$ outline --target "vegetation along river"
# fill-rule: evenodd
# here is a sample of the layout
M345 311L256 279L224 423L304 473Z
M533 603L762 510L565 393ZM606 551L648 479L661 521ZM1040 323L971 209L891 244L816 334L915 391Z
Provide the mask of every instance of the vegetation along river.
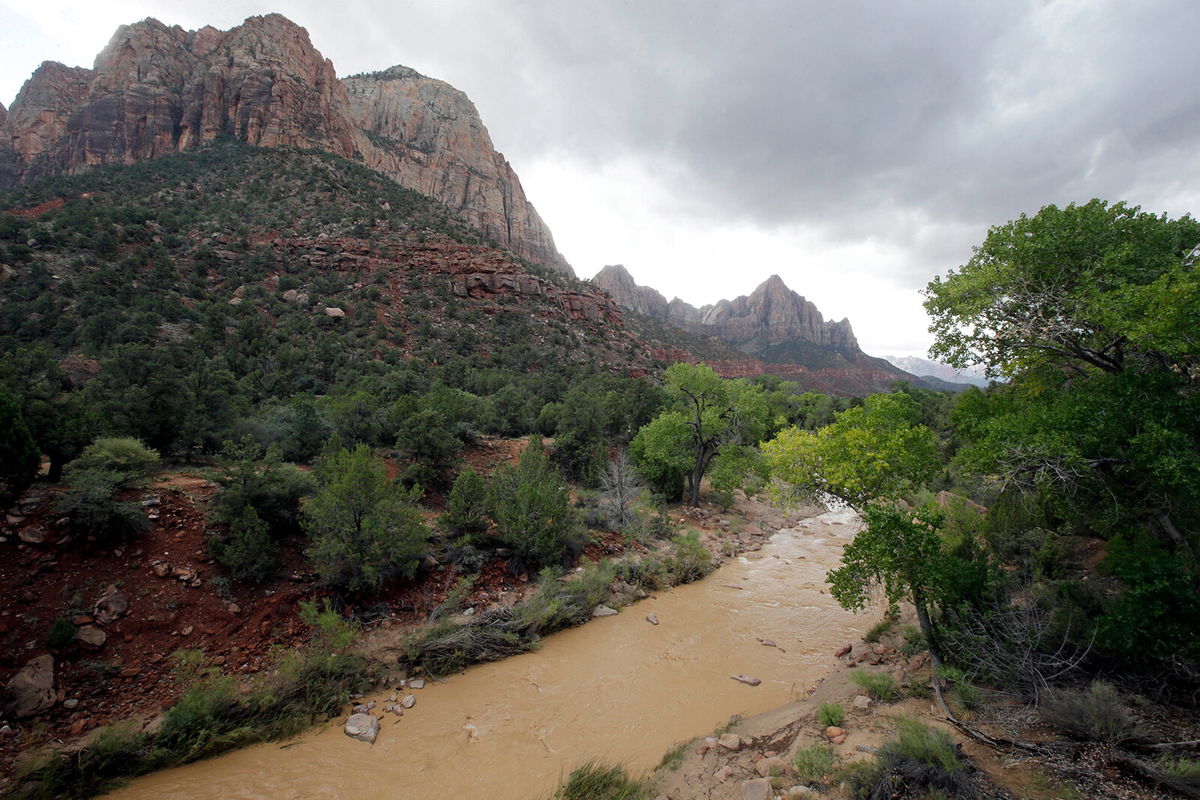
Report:
M612 616L548 637L539 651L480 666L414 691L418 703L401 717L387 716L374 746L343 735L344 716L293 741L261 745L138 779L110 796L124 800L175 798L251 799L302 798L415 798L486 796L490 800L532 800L549 796L561 778L587 759L624 764L636 770L652 768L672 745L709 732L735 714L756 714L798 698L833 667L836 648L859 635L877 616L846 613L824 590L824 573L838 564L842 547L857 529L851 512L838 511L811 518L776 534L761 550L731 561L700 582L664 592ZM761 679L757 687L730 678L740 674ZM392 693L390 688L374 698L382 703ZM656 627L645 619L652 613L660 622Z

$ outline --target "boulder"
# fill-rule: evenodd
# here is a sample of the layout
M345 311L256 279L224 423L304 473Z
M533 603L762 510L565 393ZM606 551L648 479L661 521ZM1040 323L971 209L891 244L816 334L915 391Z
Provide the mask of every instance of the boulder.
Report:
M856 695L852 701L852 705L855 709L862 710L868 709L871 704L871 698L864 695Z
M350 716L346 723L344 730L345 734L352 738L369 743L374 743L378 735L380 727L379 720L371 715L362 713L357 713Z
M743 782L740 787L741 796L742 800L771 800L774 796L772 789L770 780L767 778L759 778Z
M761 777L768 778L778 775L785 775L789 773L790 769L786 761L778 756L770 756L759 760L755 766L756 770Z
M658 617L654 614L648 614L645 618L647 622L651 624L656 626L660 624Z
M346 316L344 310L338 307L325 307L324 312L327 317L336 318L342 318Z
M127 612L130 604L129 597L120 591L115 584L109 587L96 603L92 613L96 621L102 624L109 624L119 618Z
M416 697L411 694L407 694L400 702L400 706L405 709L410 709L414 707L416 702Z
M841 658L851 653L853 648L852 644L846 644L837 650L834 655L838 658Z
M732 679L750 686L757 686L761 684L761 679L749 676L739 674L731 676Z
M408 688L419 690L424 688L425 684L425 679L413 679L408 682Z
M737 734L731 733L727 733L718 737L718 745L726 750L737 751L741 748L741 737Z
M56 697L54 689L54 660L52 655L43 655L28 662L5 686L3 707L5 715L20 719L35 716L53 707Z
M91 624L87 624L78 628L74 634L74 638L83 648L91 650L99 650L105 645L107 638L107 633L96 625Z
M618 611L606 605L599 605L594 609L592 616L595 618L612 616L618 614Z

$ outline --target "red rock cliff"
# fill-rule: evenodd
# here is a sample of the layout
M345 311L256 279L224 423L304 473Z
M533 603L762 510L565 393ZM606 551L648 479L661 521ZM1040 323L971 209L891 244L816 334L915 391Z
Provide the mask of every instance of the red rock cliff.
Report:
M89 70L45 62L29 79L0 124L0 189L55 173L76 173L97 164L126 163L192 148L222 136L232 136L257 146L293 146L319 149L361 160L401 184L444 202L501 245L540 265L573 274L504 157L497 153L473 105L460 91L399 66L373 76L339 80L332 64L313 47L306 30L277 13L251 18L227 32L208 27L192 32L151 19L120 28Z

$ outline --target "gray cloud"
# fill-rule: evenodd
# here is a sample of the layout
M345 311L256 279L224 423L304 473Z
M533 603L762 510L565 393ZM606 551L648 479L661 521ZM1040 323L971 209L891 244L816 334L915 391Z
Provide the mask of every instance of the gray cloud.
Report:
M1189 40L1200 27L1200 5L1187 0L1130 3L1073 1L877 3L759 2L548 2L505 3L411 4L376 20L375 43L394 34L394 50L462 88L476 100L499 145L517 165L553 149L593 164L631 155L673 183L684 211L772 226L797 223L819 227L830 236L854 239L870 231L917 249L912 278L929 277L924 262L964 251L962 237L1043 205L1100 196L1150 204L1161 198L1190 197L1199 164L1200 95L1189 85L1200 69L1200 50ZM931 220L922 232L904 229L914 215ZM938 228L955 240L939 245Z

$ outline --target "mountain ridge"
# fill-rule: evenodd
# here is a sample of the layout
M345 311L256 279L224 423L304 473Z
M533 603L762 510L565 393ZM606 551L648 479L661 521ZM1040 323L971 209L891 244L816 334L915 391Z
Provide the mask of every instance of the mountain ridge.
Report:
M624 265L607 265L592 278L592 283L610 293L617 305L695 334L711 336L743 353L747 358L709 362L726 377L748 377L761 374L774 374L807 388L844 394L863 394L889 390L896 380L906 380L920 384L921 379L884 360L862 353L848 319L826 321L814 304L789 288L779 276L774 274L747 295L696 308L676 297L668 303L663 295L651 287L638 285Z
M404 67L339 80L331 61L314 48L306 30L280 14L253 16L225 32L209 26L191 32L150 18L119 28L89 70L48 61L39 66L0 121L0 190L53 174L81 172L100 164L127 163L189 150L226 135L256 146L287 146L316 149L357 160L403 185L440 200L489 238L535 264L572 275L573 270L554 245L550 231L527 198L514 169L494 147L473 103L458 89Z

